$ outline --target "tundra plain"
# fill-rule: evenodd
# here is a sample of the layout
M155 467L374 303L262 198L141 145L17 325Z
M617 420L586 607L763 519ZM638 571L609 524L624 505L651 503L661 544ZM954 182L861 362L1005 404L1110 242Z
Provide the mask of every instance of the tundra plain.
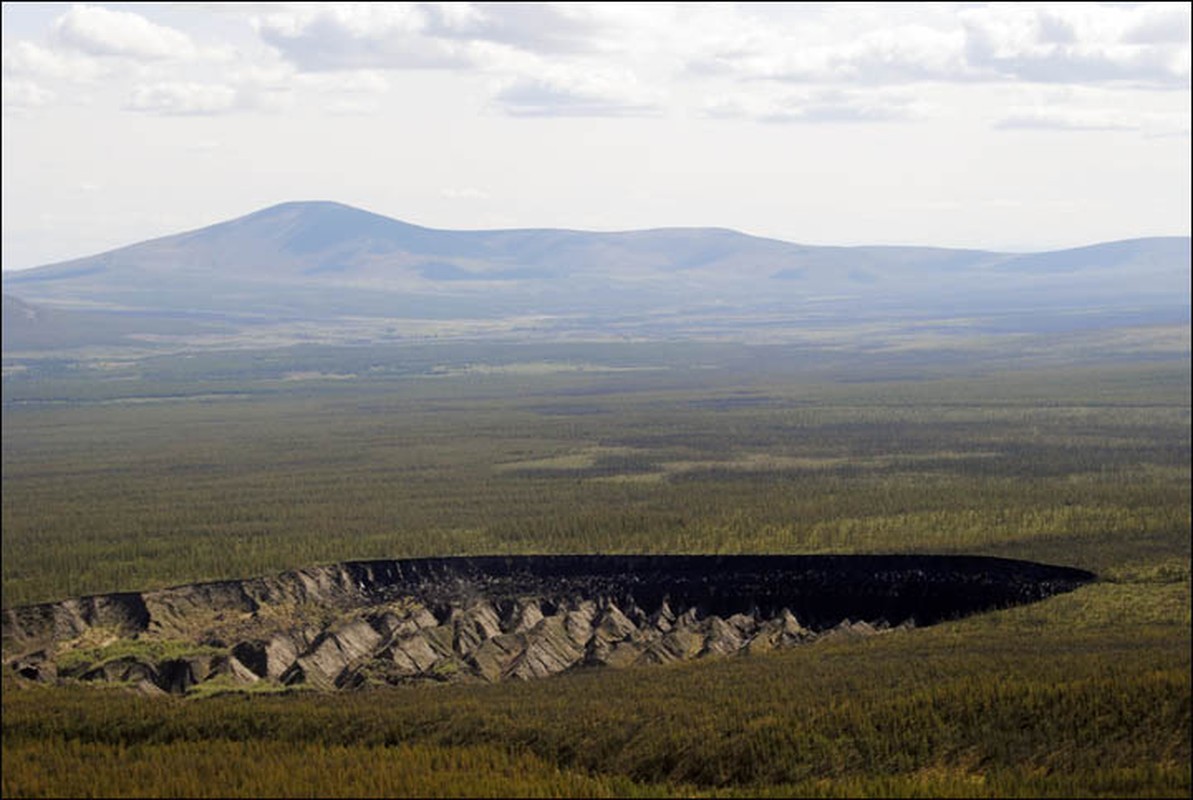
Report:
M246 577L347 560L451 555L936 553L1013 557L1091 570L1097 581L1042 602L882 637L842 638L770 653L618 670L580 669L531 683L379 687L341 693L242 690L217 683L179 697L143 697L122 688L32 684L4 671L4 795L465 795L1152 796L1188 793L1190 786L1190 371L1178 335L1176 348L1090 353L1063 341L1034 361L1017 350L816 351L805 346L686 342L330 345L75 361L48 357L6 362L3 419L3 587L5 608L80 595Z

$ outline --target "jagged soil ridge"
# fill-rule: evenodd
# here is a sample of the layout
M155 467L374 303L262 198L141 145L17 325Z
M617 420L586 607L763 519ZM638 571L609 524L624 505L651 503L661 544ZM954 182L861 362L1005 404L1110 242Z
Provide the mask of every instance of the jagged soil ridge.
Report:
M214 678L241 684L263 681L328 688L419 680L495 680L541 677L582 665L620 666L746 652L809 641L831 632L868 633L908 624L920 625L1036 600L1072 589L1095 578L1083 570L997 558L966 556L574 556L463 557L349 562L239 581L201 583L142 593L107 594L3 611L5 662L26 678L133 681L150 690L180 691ZM141 642L145 651L109 658L100 646L121 640Z

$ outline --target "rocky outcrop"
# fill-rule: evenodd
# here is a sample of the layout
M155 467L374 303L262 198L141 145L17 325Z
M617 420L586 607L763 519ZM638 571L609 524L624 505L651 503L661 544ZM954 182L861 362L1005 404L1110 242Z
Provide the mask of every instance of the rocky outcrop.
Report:
M265 682L325 690L416 681L489 681L537 679L580 667L618 667L762 652L831 637L870 635L1035 600L1075 588L1095 576L1081 570L993 558L938 556L538 556L424 559L345 563L256 579L200 584L150 592L96 596L3 611L4 662L26 679L118 682L178 694L217 678L231 686ZM201 648L190 656L154 657L153 642ZM109 658L95 640L144 643L144 655L126 646ZM60 670L54 661L68 654L72 667Z

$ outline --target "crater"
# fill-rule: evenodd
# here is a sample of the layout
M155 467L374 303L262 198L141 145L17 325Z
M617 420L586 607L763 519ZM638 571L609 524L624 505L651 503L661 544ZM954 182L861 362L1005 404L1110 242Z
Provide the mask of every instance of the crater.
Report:
M874 635L1040 600L1078 587L1096 577L1081 569L990 557L909 555L553 555L430 558L347 562L243 580L200 583L153 591L97 595L3 611L4 665L23 681L123 683L153 694L302 687L327 690L416 682L487 682L541 678L574 669L626 666L755 653L837 637Z

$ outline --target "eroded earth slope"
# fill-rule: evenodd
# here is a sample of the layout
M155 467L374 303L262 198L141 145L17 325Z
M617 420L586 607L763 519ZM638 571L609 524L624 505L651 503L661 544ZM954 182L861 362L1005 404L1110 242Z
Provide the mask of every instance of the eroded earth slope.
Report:
M185 693L204 683L209 689L296 686L329 689L415 681L490 681L537 678L584 666L626 666L761 651L813 641L831 635L866 635L1033 601L1073 589L1095 577L1083 570L995 558L955 556L525 556L436 558L342 563L240 581L204 583L146 592L99 595L3 611L3 642L5 667L30 680L122 682L149 692Z

